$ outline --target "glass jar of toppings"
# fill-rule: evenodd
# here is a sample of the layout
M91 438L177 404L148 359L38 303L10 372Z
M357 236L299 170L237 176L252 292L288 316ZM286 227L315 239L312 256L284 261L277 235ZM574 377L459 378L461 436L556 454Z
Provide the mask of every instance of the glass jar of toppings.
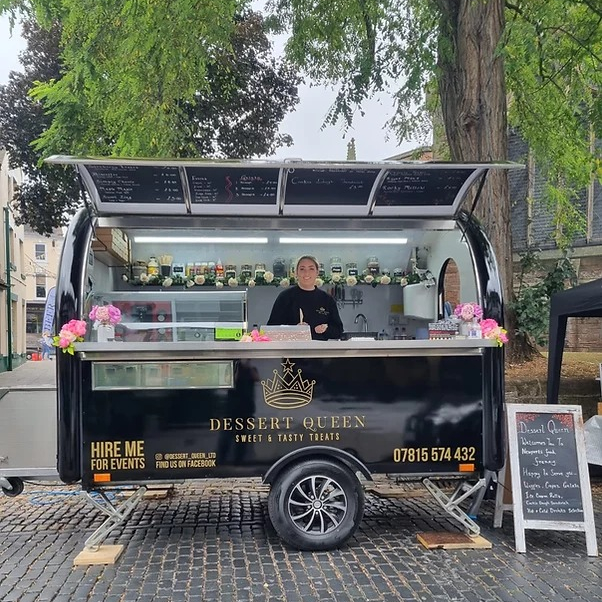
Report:
M346 263L346 275L349 276L355 276L357 277L359 273L357 263L355 262L348 262L350 263Z
M380 271L380 267L378 258L374 256L370 256L372 257L369 257L367 263L367 267L369 272L372 276L376 276L379 275Z
M342 274L343 272L343 266L342 261L340 257L335 256L330 258L330 268L331 274Z
M155 256L151 256L147 264L147 268L146 270L148 275L158 275L159 273L159 264Z
M399 278L403 277L404 273L404 270L400 267L396 267L393 271L393 275L395 278Z
M264 263L257 263L256 265L255 263L254 278L255 280L260 279L264 277L266 271L266 267Z
M225 269L225 279L228 280L232 278L236 279L236 265L232 264L226 264Z
M323 263L319 263L318 273L318 277L323 278L324 278L326 273L325 271L325 267Z
M252 268L251 264L242 264L240 273L241 279L248 280L252 278L253 274Z
M280 278L286 277L287 273L286 264L285 259L281 257L276 257L273 262L273 267L272 271L275 277L282 277Z

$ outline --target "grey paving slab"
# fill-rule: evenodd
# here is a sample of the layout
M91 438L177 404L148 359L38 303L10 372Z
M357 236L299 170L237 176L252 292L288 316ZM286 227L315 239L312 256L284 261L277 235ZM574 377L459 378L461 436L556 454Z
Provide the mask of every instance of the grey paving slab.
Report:
M28 361L22 364L11 371L0 372L0 389L7 389L27 387L30 388L51 388L56 386L56 362L53 358L52 360L34 361Z
M503 529L492 529L493 503L485 500L479 520L485 537L494 544L491 550L427 551L416 540L418 530L457 530L427 494L395 499L368 494L365 520L353 540L342 549L323 553L297 552L281 544L267 518L267 489L256 480L235 481L209 480L177 484L170 499L142 501L126 525L117 529L106 542L124 544L125 550L117 565L73 568L73 559L82 549L85 538L104 520L99 512L84 502L76 487L28 485L24 496L12 499L0 496L0 601L5 602L183 602L356 601L391 602L506 601L527 602L602 601L602 560L587 557L583 533L527 531L527 555L515 554L511 514L506 515ZM602 526L602 483L593 484L596 523Z

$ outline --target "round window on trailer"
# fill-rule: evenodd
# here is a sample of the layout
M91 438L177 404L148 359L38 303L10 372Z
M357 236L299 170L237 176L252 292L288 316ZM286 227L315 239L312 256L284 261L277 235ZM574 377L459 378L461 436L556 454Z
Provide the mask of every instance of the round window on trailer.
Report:
M453 310L460 302L460 294L461 286L459 269L454 259L448 258L442 265L437 281L438 283L438 311L439 319L446 318L453 314Z

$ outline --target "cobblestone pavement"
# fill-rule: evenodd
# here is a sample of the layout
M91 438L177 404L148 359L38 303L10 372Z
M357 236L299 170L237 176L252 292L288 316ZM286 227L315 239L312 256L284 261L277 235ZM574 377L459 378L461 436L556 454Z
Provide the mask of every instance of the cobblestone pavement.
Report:
M602 601L602 559L587 557L583 533L527 531L527 555L515 554L511 514L506 514L503 529L492 529L493 502L485 500L479 520L483 536L493 543L492 550L425 550L415 538L419 531L458 531L424 490L405 486L394 498L368 493L364 523L349 544L338 551L315 553L293 551L280 543L267 518L267 490L256 480L208 480L178 484L168 499L143 499L125 525L113 532L105 542L125 544L124 553L115 565L73 568L73 558L82 550L84 541L103 520L101 513L83 500L76 488L53 485L27 484L25 494L16 498L0 497L0 601L5 602L207 602L278 601L296 602L399 601ZM602 483L593 484L598 539L602 522Z

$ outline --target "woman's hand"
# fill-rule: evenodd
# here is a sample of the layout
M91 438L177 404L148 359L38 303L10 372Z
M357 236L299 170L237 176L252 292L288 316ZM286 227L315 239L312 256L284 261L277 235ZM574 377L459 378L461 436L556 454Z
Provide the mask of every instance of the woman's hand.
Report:
M327 330L328 326L327 324L320 324L315 327L315 332L318 334L322 334Z

